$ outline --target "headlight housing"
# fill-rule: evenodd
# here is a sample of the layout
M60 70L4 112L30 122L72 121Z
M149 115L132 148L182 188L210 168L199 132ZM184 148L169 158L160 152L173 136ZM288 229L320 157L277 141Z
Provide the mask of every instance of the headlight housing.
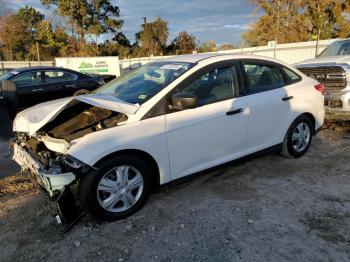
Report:
M82 173L86 173L91 167L79 160L69 155L66 155L63 160L65 164L69 167Z

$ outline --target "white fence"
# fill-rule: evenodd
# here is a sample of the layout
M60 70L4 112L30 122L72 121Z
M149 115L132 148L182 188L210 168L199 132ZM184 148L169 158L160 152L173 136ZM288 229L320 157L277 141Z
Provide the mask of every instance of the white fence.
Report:
M36 61L0 61L0 70L5 70L19 68L25 67L44 66L52 66L56 63L53 61L44 61L40 62Z
M285 44L281 44L277 45L276 50L276 58L289 64L292 64L300 62L304 60L311 59L315 58L316 52L316 41L310 41L308 42L291 43ZM269 57L274 57L274 48L267 46L260 46L258 47L254 47L237 49L214 52L210 53L237 54L241 53L246 54L257 55ZM158 60L164 58L171 57L169 56L156 56L154 57L148 57L129 59L120 60L120 64L121 72L125 72L130 71L144 64ZM318 53L322 52L328 45L337 40L338 39L331 39L329 40L323 40L319 41L319 48Z
M276 50L276 58L285 62L291 64L297 63L307 59L315 58L316 50L316 41L311 41L307 42L301 42L297 43L281 44L277 45ZM148 57L138 58L119 60L119 64L115 66L119 66L121 74L123 74L141 66L142 65L164 58L171 56L154 56ZM212 53L216 53L239 54L237 53L265 56L270 57L274 57L274 48L267 46L259 46L261 47L256 47L237 49L222 51L214 52ZM24 67L39 66L51 66L55 65L55 61L32 62L34 61L20 61L16 62L12 61L0 61L0 71L3 69L8 69ZM337 40L338 39L332 39L328 40L323 40L319 41L319 53L323 51L329 44Z
M300 62L304 60L311 59L315 58L316 52L316 41L310 41L308 42L291 43L285 44L281 44L277 45L276 50L276 58L289 64L292 64ZM256 55L271 57L274 57L274 47L262 46L260 47L256 47L239 49L224 51L220 51L217 53L240 53ZM329 40L323 40L319 41L319 48L318 53L322 52L327 46L338 39L331 39Z

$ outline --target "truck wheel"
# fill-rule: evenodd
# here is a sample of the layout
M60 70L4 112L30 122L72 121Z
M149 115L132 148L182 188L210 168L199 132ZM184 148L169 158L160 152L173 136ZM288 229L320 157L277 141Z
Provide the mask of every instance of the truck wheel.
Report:
M81 206L97 218L102 220L111 221L122 219L127 217L138 211L144 205L151 190L152 184L151 171L149 167L143 160L131 155L122 155L106 160L97 167L97 170L85 175L81 179L79 189L79 199Z
M18 111L18 100L17 89L16 84L12 81L7 80L3 80L1 84L1 89L4 102L5 100L7 110L8 110L9 116L12 120L15 117Z

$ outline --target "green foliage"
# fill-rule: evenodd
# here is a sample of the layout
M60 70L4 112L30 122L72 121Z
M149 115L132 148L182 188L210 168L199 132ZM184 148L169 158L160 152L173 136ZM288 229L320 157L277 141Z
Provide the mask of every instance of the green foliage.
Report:
M203 43L198 47L198 51L199 53L208 52L214 52L218 49L216 49L216 45L215 41L211 40L210 39L207 43Z
M227 50L232 50L237 48L237 47L231 44L222 44L218 49L222 51Z
M123 21L119 19L120 12L118 7L111 4L110 0L41 0L42 4L49 6L53 5L57 7L59 14L67 19L68 23L75 29L80 38L83 42L86 34L92 34L97 37L102 34L110 33L114 33L121 28Z
M142 25L142 30L136 34L136 37L140 46L145 50L146 54L151 55L161 55L166 51L167 41L169 33L168 26L168 22L158 17L155 21L147 23Z
M350 14L350 0L257 0L250 0L256 7L256 13L263 12L257 21L251 24L248 32L243 34L243 39L247 41L248 45L253 46L266 45L268 41L275 40L279 43L284 43L314 40L319 35L320 39L324 39L342 37L348 37L350 32L350 22L348 18Z
M196 47L195 36L193 35L188 34L186 31L181 31L178 36L173 40L171 44L168 48L168 53L177 54L189 54L193 53L194 50L195 52Z
M31 30L36 30L39 23L44 19L44 15L39 12L34 8L32 7L26 6L24 7L19 9L17 13L15 14L15 18L16 18L18 22L22 23L27 26L28 30L33 31Z
M28 58L28 54L31 46L32 40L32 36L30 32L25 24L17 21L16 17L12 15L13 16L8 16L0 18L0 41L3 46L2 51L3 55L6 60L23 60Z

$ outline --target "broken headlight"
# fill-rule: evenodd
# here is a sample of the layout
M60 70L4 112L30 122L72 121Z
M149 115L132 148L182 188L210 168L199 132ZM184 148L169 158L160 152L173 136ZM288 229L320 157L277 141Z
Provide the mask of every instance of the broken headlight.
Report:
M91 167L87 165L81 161L69 155L67 155L63 160L65 164L75 170L77 170L83 173L87 172L90 168Z

